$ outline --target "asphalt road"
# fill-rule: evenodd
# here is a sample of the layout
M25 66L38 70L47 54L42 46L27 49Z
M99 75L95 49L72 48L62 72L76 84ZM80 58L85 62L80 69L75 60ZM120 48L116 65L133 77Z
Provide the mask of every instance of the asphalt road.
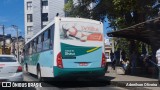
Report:
M115 87L111 85L110 84L107 78L107 77L103 78L102 78L98 80L94 80L85 78L86 79L82 78L76 79L77 80L73 79L73 78L62 81L52 81L43 83L43 85L45 85L48 87L34 88L25 88L22 90L127 90L127 89L119 87ZM24 73L24 81L30 82L31 81L36 81L36 82L38 81L35 75Z

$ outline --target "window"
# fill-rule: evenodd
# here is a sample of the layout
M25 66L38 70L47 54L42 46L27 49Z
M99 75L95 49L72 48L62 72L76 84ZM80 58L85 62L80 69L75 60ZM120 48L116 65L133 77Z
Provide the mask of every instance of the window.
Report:
M33 26L27 26L27 34L31 34L31 33L33 30Z
M42 40L41 36L42 35L38 36L37 45L37 52L43 51L42 50Z
M32 2L27 2L27 10L32 10Z
M44 39L44 32L41 37L41 40L43 43Z
M48 50L50 47L50 34L49 36L50 32L50 29L48 29L48 30L44 32L44 36L43 45L43 50Z
M48 32L47 30L44 34L44 40L45 42L48 38Z
M42 21L48 21L48 13L42 13Z
M48 0L42 0L42 6L48 6Z
M37 50L36 45L37 47L36 42L37 44L36 40L38 39L34 39L33 42L33 53L36 53Z
M25 52L26 50L26 55L29 55L29 51L30 45L28 44L27 43L26 48Z
M48 9L48 0L42 0L42 8L44 9Z
M33 20L32 14L27 14L27 22L32 22Z
M32 41L29 46L29 55L33 54L32 53L32 44L33 46Z
M53 43L54 37L54 25L50 27L50 37L49 35L50 39L50 48L53 48L53 45L54 41Z

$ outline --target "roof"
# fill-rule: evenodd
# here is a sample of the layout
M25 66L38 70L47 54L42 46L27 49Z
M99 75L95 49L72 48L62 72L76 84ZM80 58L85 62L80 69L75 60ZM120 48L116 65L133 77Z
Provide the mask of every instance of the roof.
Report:
M120 30L107 33L108 36L111 37L116 37L123 38L132 39L144 42L158 48L160 47L160 34L159 36L160 32L160 17L159 17L149 20L146 21L132 26L127 28L125 28Z

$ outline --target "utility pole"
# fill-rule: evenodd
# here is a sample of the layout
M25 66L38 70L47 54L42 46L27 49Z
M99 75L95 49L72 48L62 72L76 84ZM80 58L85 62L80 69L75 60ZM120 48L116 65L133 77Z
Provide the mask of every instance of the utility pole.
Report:
M5 34L4 29L4 25L2 25L3 35L3 47L2 54L5 54Z
M18 26L14 25L12 25L15 30L16 30L17 34L17 58L19 62L19 44L18 35L19 37L18 32Z

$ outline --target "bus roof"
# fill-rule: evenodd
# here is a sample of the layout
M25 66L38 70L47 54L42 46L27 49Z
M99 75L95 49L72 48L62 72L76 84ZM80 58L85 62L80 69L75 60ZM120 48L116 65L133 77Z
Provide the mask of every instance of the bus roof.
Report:
M40 34L52 25L56 22L55 20L61 19L61 21L72 21L70 20L75 21L83 21L81 22L85 21L86 23L86 21L90 23L101 24L102 22L90 19L83 18L79 18L67 17L54 17L56 18L52 21L39 32L35 35L29 40L24 44L27 44Z

